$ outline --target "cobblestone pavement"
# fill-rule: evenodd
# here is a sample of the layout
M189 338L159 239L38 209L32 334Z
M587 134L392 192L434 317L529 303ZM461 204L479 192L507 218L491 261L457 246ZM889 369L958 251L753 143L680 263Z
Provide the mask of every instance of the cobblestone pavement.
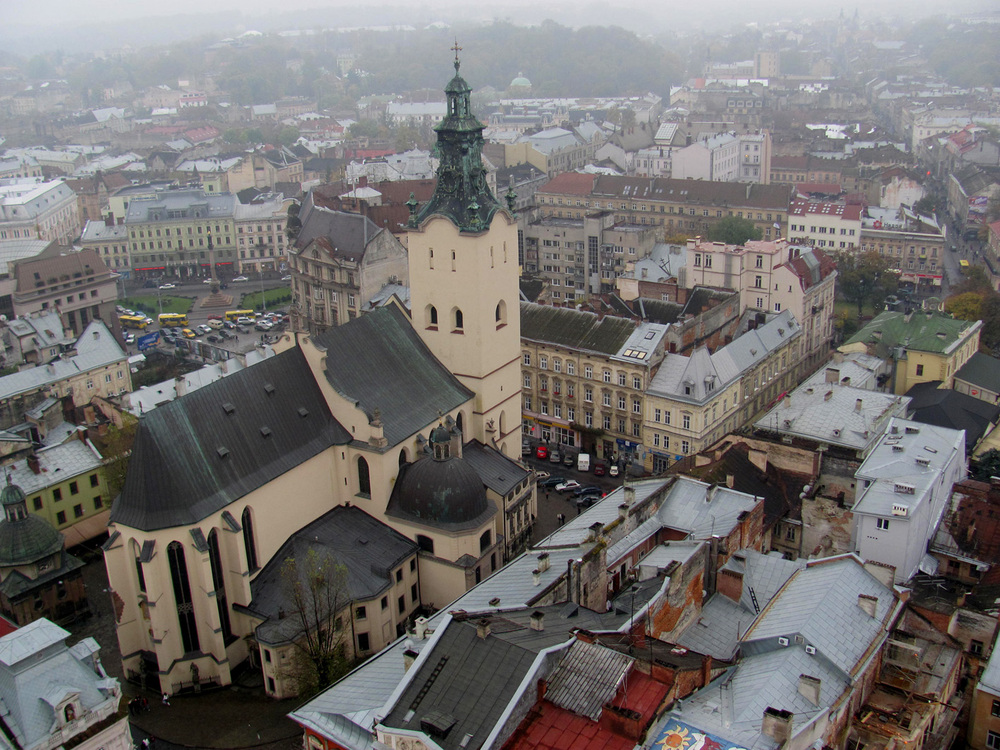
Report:
M168 750L175 748L196 748L200 750L239 748L259 748L263 750L290 750L301 747L301 729L285 716L303 701L276 701L265 696L263 690L237 686L196 695L171 697L169 706L162 705L160 695L147 690L144 694L149 703L149 711L131 718L133 738L137 747L146 736L153 737L153 748ZM66 627L72 634L70 645L88 636L95 638L101 647L100 656L108 675L119 679L127 699L143 694L139 687L124 680L108 589L108 581L103 559L95 545L91 549L75 548L71 551L86 562L83 573L92 615Z

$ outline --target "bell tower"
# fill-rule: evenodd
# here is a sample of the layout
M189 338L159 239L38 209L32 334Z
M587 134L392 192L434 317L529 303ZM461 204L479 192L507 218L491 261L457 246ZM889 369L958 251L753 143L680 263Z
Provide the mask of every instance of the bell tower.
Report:
M462 383L476 393L472 425L467 425L465 437L496 445L508 456L519 456L521 432L520 346L517 227L512 194L507 195L507 207L502 206L487 185L482 155L484 125L471 114L471 88L460 74L459 46L455 44L455 75L446 87L447 113L436 128L440 161L435 192L429 201L420 207L411 195L408 244L412 323L432 352Z

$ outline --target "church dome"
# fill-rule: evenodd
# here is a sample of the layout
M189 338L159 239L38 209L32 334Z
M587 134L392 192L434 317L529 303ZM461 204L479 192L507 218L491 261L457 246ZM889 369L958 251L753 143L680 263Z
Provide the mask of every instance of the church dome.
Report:
M494 508L487 498L485 487L477 472L464 459L455 456L439 459L427 456L407 467L400 478L393 493L392 509L412 518L433 526L466 528L478 526L493 514Z
M530 88L532 85L529 79L523 76L523 74L520 74L512 80L509 86L511 88L517 87Z
M0 500L5 510L5 519L0 522L0 567L28 564L59 552L63 547L62 535L44 519L27 512L25 494L20 487L9 482L0 492Z

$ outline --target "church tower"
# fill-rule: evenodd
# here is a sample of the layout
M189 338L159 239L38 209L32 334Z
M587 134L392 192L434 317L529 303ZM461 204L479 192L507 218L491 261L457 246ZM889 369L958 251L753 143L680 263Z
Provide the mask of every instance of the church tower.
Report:
M471 88L460 75L457 43L454 63L456 74L446 87L447 113L436 127L440 160L437 186L431 199L421 207L411 198L408 243L411 307L414 327L437 358L476 394L471 424L463 424L465 439L475 438L489 445L495 442L506 456L519 456L521 438L520 347L517 224L510 195L505 209L488 188L482 154L484 126L471 113Z

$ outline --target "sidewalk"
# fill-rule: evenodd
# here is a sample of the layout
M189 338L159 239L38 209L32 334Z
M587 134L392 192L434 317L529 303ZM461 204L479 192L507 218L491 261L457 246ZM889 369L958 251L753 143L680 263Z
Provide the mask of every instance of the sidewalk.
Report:
M233 688L196 695L172 696L168 707L149 696L150 712L130 717L131 723L142 731L137 733L136 741L147 734L157 739L154 745L162 750L168 745L204 750L238 748L267 748L271 750L290 750L301 747L302 730L285 716L302 702L298 700L275 701L258 694Z

